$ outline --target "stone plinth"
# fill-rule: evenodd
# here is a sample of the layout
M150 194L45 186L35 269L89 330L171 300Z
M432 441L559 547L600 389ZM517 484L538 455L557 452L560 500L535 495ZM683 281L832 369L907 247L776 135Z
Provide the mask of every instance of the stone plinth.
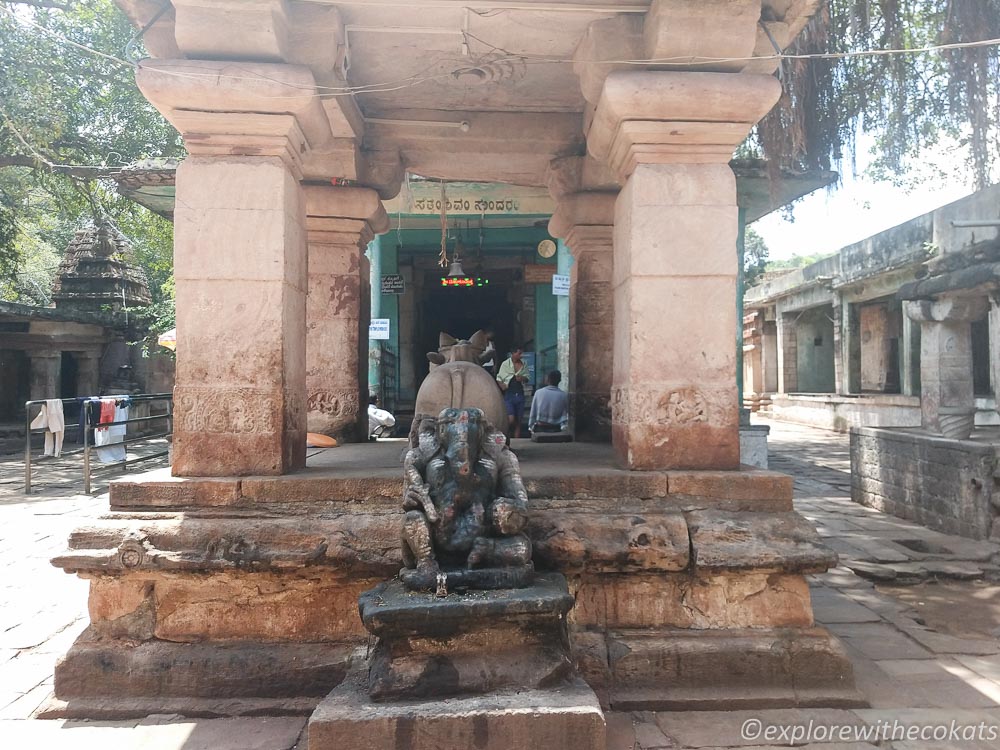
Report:
M524 588L465 592L439 597L432 593L408 592L397 579L363 593L359 600L360 615L367 630L379 639L369 661L368 693L375 700L421 699L490 693L510 689L534 689L555 685L568 679L574 672L569 652L566 617L574 602L563 576L554 573L538 575L532 584Z
M73 534L67 551L53 562L89 581L91 626L56 669L56 689L69 714L99 713L118 700L168 710L197 704L202 712L246 711L263 704L310 708L342 678L344 654L369 637L355 606L360 593L397 574L401 566L399 499L402 491L398 443L342 445L302 475L180 479L163 470L112 483L112 513ZM518 451L531 512L529 529L536 569L562 573L576 605L567 614L572 659L607 706L641 691L643 707L675 706L688 689L702 707L761 699L751 682L726 685L717 670L708 690L703 666L714 651L727 671L751 673L760 653L771 653L768 705L796 705L809 687L809 705L845 700L852 684L850 665L828 633L814 627L806 575L828 569L837 561L809 523L791 510L792 484L789 476L767 471L628 471L614 468L611 446L591 443L548 445L526 442ZM823 652L837 678L810 679L783 656L803 649ZM641 674L608 667L638 637L649 654L663 652ZM480 641L499 651L520 631L508 628ZM284 670L281 653L296 653L296 662ZM693 656L674 659L678 642ZM466 675L472 657L455 670ZM109 672L102 664L124 665Z
M511 750L515 748L544 748L548 750L606 750L606 734L604 716L593 690L579 678L556 687L499 692L488 695L422 701L374 702L365 690L365 671L360 669L351 675L320 704L310 719L308 733L308 750L340 750L347 747L368 750L403 748L410 750Z

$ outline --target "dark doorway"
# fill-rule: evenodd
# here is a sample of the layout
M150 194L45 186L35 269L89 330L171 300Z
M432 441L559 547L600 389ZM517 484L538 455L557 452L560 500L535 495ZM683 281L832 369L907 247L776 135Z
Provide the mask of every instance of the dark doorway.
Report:
M60 379L60 391L59 398L64 399L70 399L77 397L78 369L78 363L76 357L72 354L68 352L61 352Z
M513 343L516 311L508 299L508 285L492 277L489 286L449 287L431 286L440 283L440 277L436 275L428 278L423 299L419 303L419 321L417 346L414 353L417 387L428 372L426 353L438 349L440 332L445 332L457 338L468 338L478 330L492 327L495 333L496 350L502 355Z
M8 422L24 420L24 404L30 397L29 383L30 371L30 360L24 351L0 349L0 422Z

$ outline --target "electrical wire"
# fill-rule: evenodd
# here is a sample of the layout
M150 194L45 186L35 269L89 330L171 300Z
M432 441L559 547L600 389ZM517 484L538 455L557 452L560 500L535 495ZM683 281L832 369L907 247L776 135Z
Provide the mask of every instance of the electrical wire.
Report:
M656 58L609 60L584 60L552 57L514 52L492 44L464 29L464 35L505 56L492 61L497 63L511 58L527 64L673 66L712 65L741 62L824 59L846 59L870 56L910 55L964 49L1000 46L1000 38L908 48L875 49L840 52L795 54L784 53L756 56L715 57L683 56ZM204 78L275 83L287 88L304 90L303 95L280 95L258 94L261 99L284 99L323 98L393 92L431 81L453 78L452 72L429 76L416 75L395 81L351 86L301 85L274 79L258 73L248 76L219 72L200 72L158 68L157 73L184 78ZM9 7L0 6L16 23L29 25L63 43L121 66L136 69L142 67L142 63L131 62L76 42L25 18L18 17ZM428 66L424 70L447 61L441 58ZM230 67L240 68L238 63L231 63Z

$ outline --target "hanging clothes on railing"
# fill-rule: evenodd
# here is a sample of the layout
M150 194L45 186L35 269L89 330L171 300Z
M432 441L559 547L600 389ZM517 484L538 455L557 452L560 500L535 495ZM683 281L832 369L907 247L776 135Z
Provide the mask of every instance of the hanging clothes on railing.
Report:
M65 426L63 406L62 401L57 399L50 399L40 406L40 411L30 425L30 429L46 429L44 441L44 448L43 455L57 457L61 455L64 437Z
M127 420L130 401L129 397L124 397L105 397L100 399L100 413L98 425L94 432L94 445L98 447L97 452L98 459L103 463L117 463L126 460L126 447L120 444L125 437L127 426L123 424L110 426L100 426L105 424Z

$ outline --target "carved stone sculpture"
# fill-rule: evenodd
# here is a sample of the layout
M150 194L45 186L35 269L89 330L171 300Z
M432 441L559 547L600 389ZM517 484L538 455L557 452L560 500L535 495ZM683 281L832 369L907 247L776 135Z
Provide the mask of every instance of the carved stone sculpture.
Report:
M527 523L527 499L516 456L507 448L505 435L494 428L479 408L444 408L435 419L424 418L414 427L416 436L404 460L404 474L402 546L404 565L399 577L409 590L436 590L444 596L449 587L483 589L516 588L528 585L532 578L531 543L524 531Z
M416 400L414 426L411 435L411 444L415 442L417 426L421 418L436 417L444 408L477 408L483 411L488 421L504 432L507 424L506 409L502 395L493 376L481 366L493 353L486 354L487 339L484 331L478 331L468 339L457 339L445 333L440 334L438 351L427 354L432 369L419 388Z

